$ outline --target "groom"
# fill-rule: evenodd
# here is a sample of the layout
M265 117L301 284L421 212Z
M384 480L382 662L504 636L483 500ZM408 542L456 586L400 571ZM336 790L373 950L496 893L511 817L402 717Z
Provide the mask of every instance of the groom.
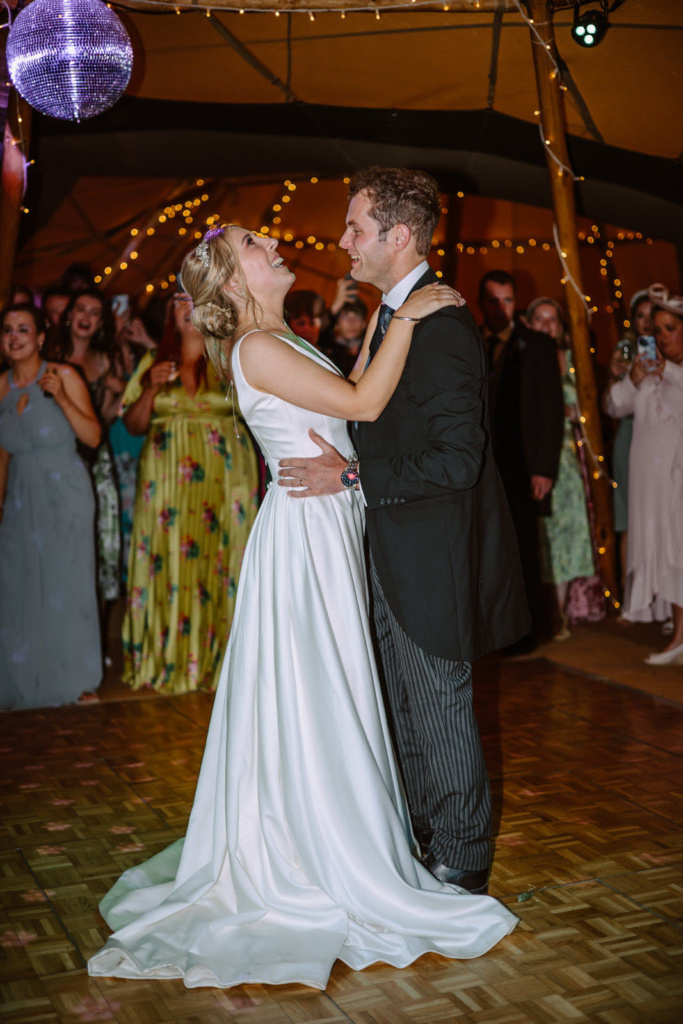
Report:
M416 837L426 851L424 863L436 877L480 894L487 892L489 868L490 791L472 699L471 661L521 638L529 628L515 532L490 447L486 361L481 339L468 308L447 306L416 325L410 353L396 392L377 421L354 424L352 431L366 513L375 629L396 745ZM442 208L435 180L424 172L395 168L372 168L351 178L346 228L340 244L350 255L352 278L378 286L384 296L370 342L366 339L352 380L379 348L392 314L413 290L439 279L426 261ZM317 458L292 458L281 462L280 485L305 488L291 494L301 496L332 494L356 483L356 465L316 435L323 454Z

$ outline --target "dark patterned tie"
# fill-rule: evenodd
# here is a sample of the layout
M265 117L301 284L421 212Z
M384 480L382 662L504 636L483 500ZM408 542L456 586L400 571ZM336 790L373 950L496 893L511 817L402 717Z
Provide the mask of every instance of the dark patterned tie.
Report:
M387 329L395 310L390 307L386 303L382 303L380 307L377 324L370 343L368 362L367 361L366 368L376 354L386 333Z

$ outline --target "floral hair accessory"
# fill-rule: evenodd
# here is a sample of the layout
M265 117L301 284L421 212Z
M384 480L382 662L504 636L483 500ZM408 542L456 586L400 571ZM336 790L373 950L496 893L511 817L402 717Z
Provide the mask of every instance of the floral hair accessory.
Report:
M194 254L199 261L206 267L207 269L210 263L209 248L206 241L202 241L194 250Z

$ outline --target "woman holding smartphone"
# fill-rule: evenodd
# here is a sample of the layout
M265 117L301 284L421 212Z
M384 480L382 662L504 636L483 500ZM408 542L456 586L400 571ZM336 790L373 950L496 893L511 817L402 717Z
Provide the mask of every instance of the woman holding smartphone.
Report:
M663 285L650 286L648 295L653 304L654 348L643 338L628 375L611 387L606 399L607 413L618 418L633 415L633 435L629 463L628 536L623 617L630 621L663 621L672 613L674 625L671 641L662 652L651 654L645 661L651 665L683 664L683 297L670 295Z

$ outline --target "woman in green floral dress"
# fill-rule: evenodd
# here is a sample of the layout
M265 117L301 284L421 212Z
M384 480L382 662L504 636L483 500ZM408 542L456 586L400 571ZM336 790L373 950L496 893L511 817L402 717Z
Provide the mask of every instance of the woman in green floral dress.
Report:
M176 295L171 323L156 352L145 354L127 386L123 398L124 421L131 434L147 434L140 457L128 577L128 597L123 627L124 679L132 688L150 687L167 694L215 687L232 619L239 572L246 541L257 510L258 478L255 450L239 414L232 389L228 395L203 355L203 338L190 323L190 303L184 295Z
M558 476L552 491L552 515L539 518L542 580L555 586L561 625L555 639L564 639L569 636L566 609L570 583L574 580L593 576L595 572L589 518L583 479L574 436L574 424L578 417L578 399L571 350L566 343L566 330L562 309L554 299L543 297L535 300L527 309L527 323L531 328L548 334L556 340L564 394L565 422Z

